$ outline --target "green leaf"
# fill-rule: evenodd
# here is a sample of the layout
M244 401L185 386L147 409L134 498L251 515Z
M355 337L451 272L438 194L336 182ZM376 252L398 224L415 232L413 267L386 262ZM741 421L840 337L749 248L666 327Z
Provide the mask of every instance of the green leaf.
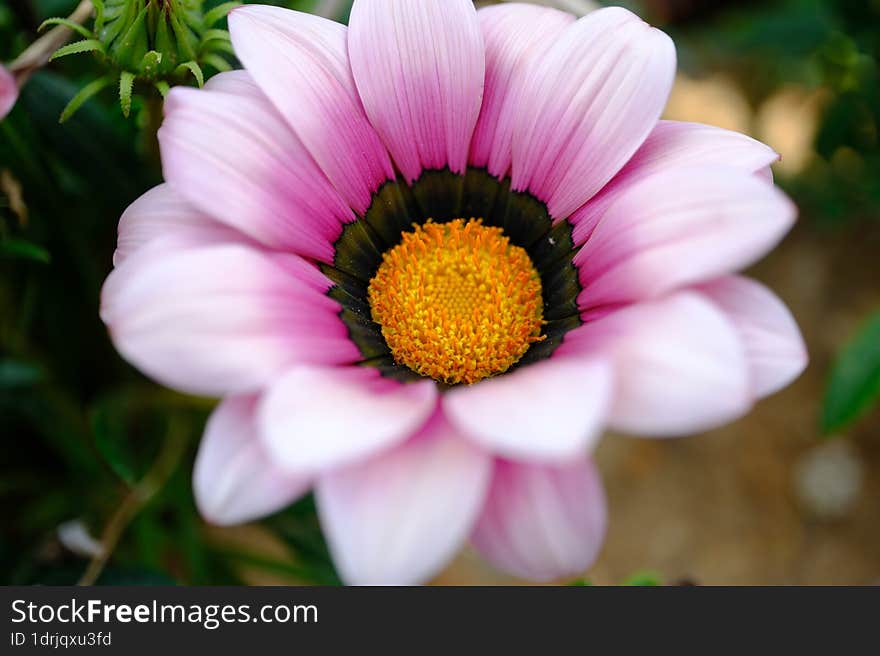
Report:
M210 54L203 57L205 63L210 65L219 72L223 72L230 71L232 68L230 64L224 59L218 55L214 54Z
M43 378L43 374L40 368L36 365L11 359L0 360L0 389L7 389L31 386L39 382Z
M215 40L224 41L230 41L230 36L228 30L216 29L209 29L204 32L202 36L202 42L215 41Z
M62 25L76 32L85 38L90 39L94 37L91 31L90 31L83 26L66 18L57 17L53 17L45 20L38 28L38 33L46 27L50 25Z
M194 61L187 61L178 66L175 72L179 74L185 70L189 70L197 81L199 87L204 86L204 78L203 73L199 65Z
M241 6L242 3L238 2L227 2L217 6L205 13L204 18L204 23L206 27L209 27L226 17L229 12L237 7Z
M50 57L50 61L69 55L95 51L105 53L103 43L95 39L86 39L65 45L54 52Z
M149 4L147 4L140 11L121 37L111 45L111 53L118 64L129 69L136 67L148 50L147 31L145 24L149 10Z
M164 99L167 95L170 90L170 86L167 82L163 80L155 81L155 87L160 93Z
M90 98L102 90L113 82L115 78L108 76L97 79L82 88L70 101L64 109L59 119L59 123L64 123Z
M124 441L124 422L109 409L100 407L93 415L92 423L95 445L98 451L113 471L117 475L130 486L136 483L138 472L132 455Z
M24 240L18 239L9 239L0 241L0 256L14 258L31 260L47 264L52 260L49 252L45 248Z
M101 397L93 406L90 415L92 433L96 449L113 472L129 485L133 485L145 475L155 458L166 430L164 413L152 411L147 406L147 399L135 387Z
M140 64L140 70L144 77L153 77L157 72L162 60L162 53L155 50L150 50L143 57Z
M169 16L172 29L176 42L177 48L181 55L189 60L194 60L196 57L196 50L198 43L197 37L193 34L192 30L179 19L176 12L172 12Z
M100 33L104 25L105 11L104 0L91 0L95 10L95 18L94 25L95 33Z
M834 365L824 399L821 423L823 432L827 433L838 430L852 422L875 404L880 396L880 310L870 317L852 341L845 347Z
M206 43L202 49L202 53L223 52L235 56L235 52L231 42L218 40L213 40Z
M662 578L658 573L650 571L640 571L632 574L623 582L623 585L628 586L656 587L662 585Z
M580 578L572 581L567 584L568 586L573 587L578 587L593 586L592 582L588 579L584 578Z
M134 74L124 70L120 75L119 82L119 94L120 102L123 114L126 118L129 116L131 107L132 91L135 78Z

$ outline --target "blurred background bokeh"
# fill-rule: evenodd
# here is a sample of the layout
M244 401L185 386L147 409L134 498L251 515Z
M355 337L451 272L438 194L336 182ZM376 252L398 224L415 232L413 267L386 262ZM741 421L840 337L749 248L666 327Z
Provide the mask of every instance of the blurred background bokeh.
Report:
M800 207L800 222L781 246L750 272L776 290L796 316L808 344L811 366L790 388L760 403L749 416L720 430L686 439L651 441L608 435L597 451L611 506L609 534L601 558L584 577L594 583L648 582L710 584L879 584L880 572L880 320L880 0L645 0L622 3L672 35L679 50L679 74L665 117L709 123L745 132L771 145L783 155L774 176ZM118 217L127 204L160 180L148 101L136 96L130 118L124 118L112 88L92 98L63 126L57 122L63 107L101 68L93 57L61 59L33 75L0 129L0 583L73 583L81 579L110 583L337 583L309 498L263 522L230 530L206 526L195 513L190 486L192 459L210 402L176 395L143 378L117 356L98 317L99 286L110 269ZM0 0L0 62L10 62L31 42L44 18L72 13L78 0ZM436 582L463 584L513 584L466 550ZM351 2L296 0L274 3L345 20ZM592 3L576 0L540 0L573 11L586 11Z

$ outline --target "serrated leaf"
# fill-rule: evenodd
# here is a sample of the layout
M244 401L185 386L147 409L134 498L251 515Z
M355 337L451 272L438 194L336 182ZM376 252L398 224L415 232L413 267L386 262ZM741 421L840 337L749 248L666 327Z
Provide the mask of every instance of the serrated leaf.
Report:
M178 74L186 70L190 71L196 80L200 88L204 85L204 75L199 65L194 61L187 61L178 66L175 72Z
M205 13L204 18L204 23L206 27L210 27L220 20L227 16L230 11L243 4L239 2L227 2L217 6Z
M104 47L102 43L95 39L87 39L68 44L55 51L50 57L50 61L69 55L95 51L104 53Z
M64 109L59 119L59 123L64 123L90 98L102 90L113 82L114 78L107 76L95 80L84 87L73 97Z
M56 17L46 19L39 27L37 31L40 32L46 27L50 25L59 25L64 26L76 32L85 38L90 39L94 37L91 31L78 23L66 18Z
M821 423L823 432L827 433L838 430L852 422L877 402L880 397L880 310L869 318L852 341L845 347L834 365L824 399Z
M7 257L31 260L47 264L51 261L50 253L44 248L26 240L16 239L0 240L0 256Z
M120 74L119 83L119 92L120 102L123 114L127 118L130 114L132 95L133 86L135 78L135 74L125 71Z

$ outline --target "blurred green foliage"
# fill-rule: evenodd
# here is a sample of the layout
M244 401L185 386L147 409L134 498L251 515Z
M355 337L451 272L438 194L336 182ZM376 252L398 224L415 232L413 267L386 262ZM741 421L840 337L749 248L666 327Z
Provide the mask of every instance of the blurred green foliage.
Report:
M306 582L338 584L318 526L311 498L261 523L289 550L288 558L272 558L217 542L199 518L192 499L190 475L197 442L211 403L165 391L124 363L112 348L97 312L101 284L111 268L118 216L130 202L161 179L151 128L142 103L135 98L134 120L124 120L115 92L111 88L91 99L66 125L58 125L58 114L79 88L102 72L96 58L71 56L32 76L11 116L0 123L0 313L0 490L2 583L73 583L82 577L87 562L61 547L57 537L58 524L80 517L98 538L160 462L162 486L135 504L99 582L168 582L214 584L241 582L243 567ZM880 51L880 0L784 0L713 7L663 26L677 39L682 66L692 71L723 70L735 76L755 105L787 83L825 89L827 97L816 141L817 158L797 177L781 180L801 206L805 219L832 229L843 221L875 221L880 214L880 89L877 82ZM48 17L68 15L76 0L0 0L0 61L11 61L35 36L37 26ZM273 3L311 10L314 1Z
M734 77L754 107L787 84L826 91L815 146L817 157L794 179L781 178L780 182L795 197L806 219L832 226L840 222L867 219L876 221L880 213L880 84L880 0L780 0L768 2L725 3L722 8L699 13L699 18L668 27L677 44L682 68L694 72L723 71ZM692 2L692 6L721 7L716 3Z

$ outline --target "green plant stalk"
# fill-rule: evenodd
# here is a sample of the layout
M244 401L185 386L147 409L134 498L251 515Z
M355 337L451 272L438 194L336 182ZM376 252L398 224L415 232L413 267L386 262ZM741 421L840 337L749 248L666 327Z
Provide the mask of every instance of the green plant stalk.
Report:
M126 528L134 518L162 488L178 466L185 450L186 442L178 424L174 423L170 427L159 454L147 474L133 487L107 522L100 538L101 551L92 558L77 585L82 586L93 585L99 577Z

